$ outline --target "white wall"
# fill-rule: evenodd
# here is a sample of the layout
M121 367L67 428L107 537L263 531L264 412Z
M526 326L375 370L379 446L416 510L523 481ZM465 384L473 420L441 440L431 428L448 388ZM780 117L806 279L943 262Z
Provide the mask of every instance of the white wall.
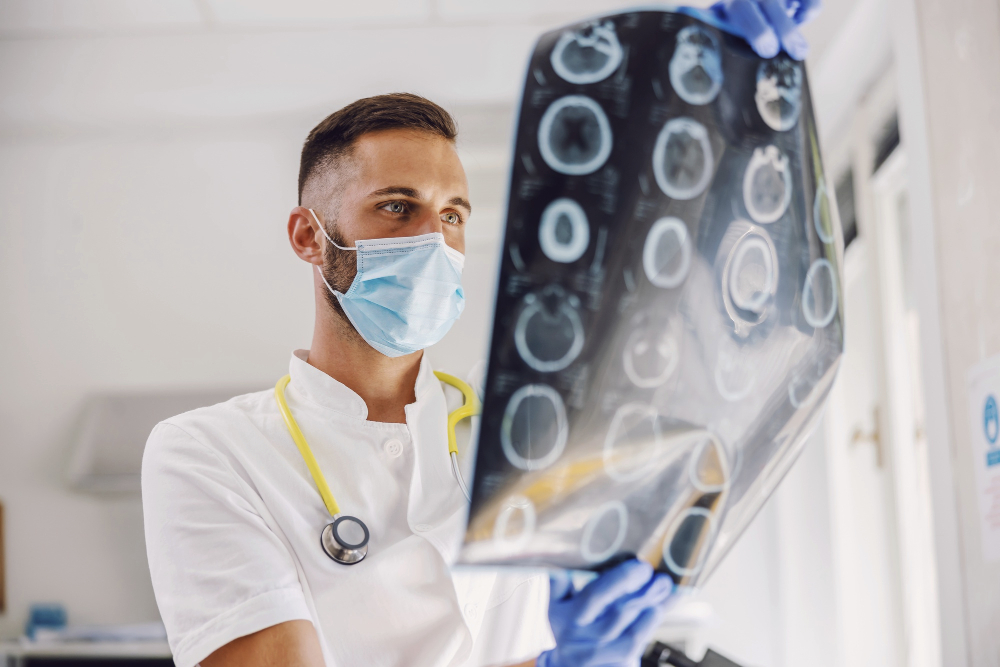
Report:
M926 396L927 437L930 461L944 665L1000 666L1000 562L986 560L982 547L982 524L975 471L976 462L966 374L973 365L1000 353L1000 266L1000 227L997 223L1000 138L996 117L1000 98L1000 8L995 0L893 0L895 46L898 60L901 133L907 147L913 255L916 299L920 317L922 383Z

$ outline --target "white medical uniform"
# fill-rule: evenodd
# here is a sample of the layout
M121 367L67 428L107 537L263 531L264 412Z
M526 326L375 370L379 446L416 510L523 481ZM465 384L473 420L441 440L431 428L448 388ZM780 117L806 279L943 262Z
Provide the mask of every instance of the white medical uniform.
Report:
M155 594L177 666L189 667L236 638L288 620L306 619L316 626L327 666L335 667L435 667L509 664L529 660L554 644L547 618L548 583L544 575L476 569L451 569L466 524L467 504L452 472L447 447L447 408L443 390L424 356L415 386L416 402L405 407L406 424L367 422L367 406L359 395L306 362L307 352L298 350L291 359L287 400L344 513L360 517L371 531L367 559L349 567L330 560L320 546L320 532L330 519L314 482L283 421L271 388L162 421L151 433L143 458L142 487L147 551Z

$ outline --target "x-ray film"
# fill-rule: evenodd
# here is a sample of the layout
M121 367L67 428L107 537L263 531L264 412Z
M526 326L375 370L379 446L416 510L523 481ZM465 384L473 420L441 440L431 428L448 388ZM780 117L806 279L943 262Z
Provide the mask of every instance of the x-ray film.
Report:
M583 23L543 35L530 60L519 115L470 514L460 563L598 569L636 555L685 585L701 584L736 540L792 464L817 420L843 350L840 227L820 157L807 79L802 65L785 56L761 60L744 42L687 12L635 11Z

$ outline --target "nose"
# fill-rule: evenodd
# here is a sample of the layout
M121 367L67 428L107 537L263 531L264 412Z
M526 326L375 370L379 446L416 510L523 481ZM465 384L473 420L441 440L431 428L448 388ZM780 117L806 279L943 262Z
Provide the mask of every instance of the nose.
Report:
M408 227L408 235L412 236L416 236L429 233L443 233L443 222L435 210L430 207L425 207L417 217L413 219Z

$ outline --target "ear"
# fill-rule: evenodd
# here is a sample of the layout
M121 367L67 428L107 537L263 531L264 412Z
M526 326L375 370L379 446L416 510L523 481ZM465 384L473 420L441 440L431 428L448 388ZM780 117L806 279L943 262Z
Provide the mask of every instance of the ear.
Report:
M323 262L323 233L319 228L315 218L308 208L296 206L291 211L287 227L289 240L293 250L299 258L311 264L321 266Z

